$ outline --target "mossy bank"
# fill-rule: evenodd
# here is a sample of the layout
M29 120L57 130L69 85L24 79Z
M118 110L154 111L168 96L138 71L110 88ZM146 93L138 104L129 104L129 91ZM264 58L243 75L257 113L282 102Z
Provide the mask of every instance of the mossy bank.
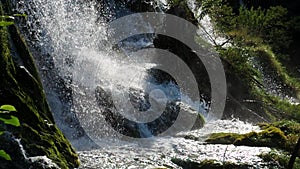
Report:
M12 138L19 139L25 151L25 156L29 157L38 156L46 156L63 169L70 168L75 168L79 166L79 161L75 151L69 142L56 126L50 110L48 106L39 76L30 52L18 29L14 24L8 27L0 27L0 82L0 105L8 104L13 106L18 110L13 115L19 118L21 125L20 127L11 127L4 124L0 124L5 129L7 133L11 134ZM10 161L0 158L1 168L16 168L21 166L16 166L18 162L17 151L22 147L11 148L6 137L0 135L0 149L2 149L11 156L12 160ZM5 8L4 4L0 1L0 16L9 15L8 13L4 13L3 10ZM23 168L29 167L24 164Z
M259 132L252 132L244 134L228 133L214 133L210 135L206 142L210 144L233 144L237 146L243 145L244 146L265 147L269 147L280 151L280 153L276 153L272 152L265 154L261 154L261 159L262 157L265 161L274 162L278 162L282 166L287 167L290 155L293 151L297 143L299 137L300 129L300 124L294 121L280 121L272 123L262 123L258 125L263 129ZM300 161L296 160L295 166L300 166ZM297 157L300 157L300 152L298 152Z

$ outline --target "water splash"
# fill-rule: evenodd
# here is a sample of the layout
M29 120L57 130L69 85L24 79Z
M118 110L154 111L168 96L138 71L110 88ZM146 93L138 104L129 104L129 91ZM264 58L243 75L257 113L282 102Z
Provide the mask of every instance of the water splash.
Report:
M61 78L48 77L52 75L44 75L49 78L43 80L44 85L48 85L47 94L55 119L59 126L70 140L77 137L72 135L68 137L70 128L80 129L80 125L87 129L87 133L95 133L100 132L99 137L118 135L108 127L101 112L106 110L98 106L95 96L95 89L100 86L104 90L121 95L131 89L144 90L149 93L153 90L160 90L166 93L173 91L175 85L171 83L163 85L159 84L149 84L147 81L148 70L156 66L149 60L142 60L135 57L130 57L130 53L142 48L152 46L153 35L141 37L132 37L128 40L123 41L118 44L111 44L109 39L111 31L107 27L107 20L111 20L121 15L120 11L126 14L131 12L123 8L116 11L102 12L107 16L99 16L99 4L95 1L84 2L80 0L42 0L20 1L13 0L17 12L28 14L27 25L26 29L28 30L27 39L29 39L31 45L38 49L38 55L42 55L38 62L45 62L50 61L57 73L55 76L60 76L65 82L62 86L63 92L72 101L64 101L60 104L61 96L49 84ZM183 94L181 98L184 103L191 106L195 110L205 114L208 108L207 104L203 104L199 101L193 101L188 96ZM145 130L147 126L139 126L142 135L149 135L149 131ZM132 22L139 20L143 23L143 18L137 16ZM81 125L74 121L75 115L79 118ZM152 97L158 102L162 101L159 96ZM145 23L144 26L151 32L151 27ZM126 105L122 109L122 111L128 111ZM60 82L55 82L54 86L61 85ZM123 28L131 30L131 26ZM77 130L75 134L78 135Z
M127 142L111 143L103 142L103 148L91 151L85 151L79 152L79 155L82 160L82 165L80 168L152 168L159 168L159 166L164 166L168 168L182 168L170 161L174 158L196 162L200 162L204 160L215 160L221 163L228 162L236 164L245 164L249 165L249 168L263 168L267 169L271 166L257 156L262 153L267 153L271 151L271 149L266 147L249 147L245 146L223 145L218 144L214 145L205 144L200 141L196 141L183 138L186 136L196 132L201 135L204 133L209 134L212 132L216 132L225 131L223 132L245 133L253 131L258 131L259 127L235 119L233 120L221 120L209 123L203 128L190 133L180 133L177 137L157 138L153 138L153 142L146 144L143 142ZM104 148L106 144L110 144L109 148ZM225 126L225 130L221 130L223 126Z

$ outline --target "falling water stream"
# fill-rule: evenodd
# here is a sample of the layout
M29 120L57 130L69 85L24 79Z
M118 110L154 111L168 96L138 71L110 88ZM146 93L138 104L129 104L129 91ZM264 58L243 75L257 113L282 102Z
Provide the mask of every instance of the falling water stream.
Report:
M130 51L147 47L152 45L153 36L148 36L133 40L126 41L117 45L111 43L109 37L110 31L107 26L107 20L113 20L119 13L128 14L130 10L120 7L117 12L109 8L115 4L113 3L102 8L107 16L103 17L96 9L96 2L84 2L80 0L31 0L27 1L13 0L16 12L29 14L26 23L20 26L28 30L24 32L36 57L49 103L58 126L71 141L79 153L82 165L80 168L88 169L109 168L148 168L162 166L173 168L181 168L170 161L174 158L187 159L194 161L200 161L206 159L214 159L222 162L227 161L239 164L248 164L256 168L264 168L264 163L257 155L271 150L264 147L258 148L228 145L204 145L204 140L207 135L214 132L226 132L243 133L260 130L259 128L237 120L220 120L208 122L203 128L189 132L183 132L171 137L157 138L153 137L146 142L140 141L128 141L118 139L118 133L108 126L102 114L103 108L96 104L95 89L100 86L104 90L115 90L114 93L121 93L130 89L146 90L145 85L150 90L158 90L167 93L171 91L179 92L173 83L157 84L148 84L147 79L147 71L155 66L150 60L130 59ZM183 95L181 102L189 106L195 111L201 113L205 118L205 112L209 108L205 101L199 101L191 100L188 95ZM146 125L138 125L140 136L151 137L151 132ZM166 98L175 96L167 95L163 97L159 92L153 94L154 100L161 102ZM98 133L98 138L90 135L83 137L83 128L90 133ZM90 138L97 142L97 149L91 150ZM198 141L184 139L188 135L199 138ZM65 81L64 85L58 90L56 86L60 86L61 80ZM65 92L61 93L61 89L73 92ZM128 26L123 29L134 29ZM145 24L148 30L152 28ZM135 20L142 20L142 18L135 18Z

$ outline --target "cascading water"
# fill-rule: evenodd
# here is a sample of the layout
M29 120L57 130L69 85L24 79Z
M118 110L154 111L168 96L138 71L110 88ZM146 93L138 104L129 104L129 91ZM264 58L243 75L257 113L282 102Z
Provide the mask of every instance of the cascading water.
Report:
M28 13L28 18L25 30L29 30L27 36L38 61L48 99L58 125L77 149L87 149L85 140L78 140L74 133L78 134L81 125L90 133L95 134L103 140L97 144L104 148L92 151L79 152L82 160L82 168L140 168L163 165L178 168L175 164L170 162L171 158L191 159L195 161L200 161L204 159L215 159L221 161L230 161L240 163L245 163L262 168L262 160L256 156L263 152L269 152L270 148L260 148L238 147L222 145L204 145L200 142L184 139L186 135L202 138L212 132L218 132L228 125L228 132L249 132L258 129L251 125L237 121L218 121L210 123L204 128L191 133L178 134L178 137L154 138L152 143L148 144L124 141L111 142L110 137L119 135L112 128L107 126L106 118L103 113L112 111L111 103L108 99L110 94L101 91L113 91L117 95L121 96L128 91L132 90L138 94L132 96L138 108L143 109L149 105L146 98L154 104L158 104L158 108L166 103L166 99L172 99L176 101L179 92L178 87L171 81L158 84L149 82L153 81L153 77L149 76L149 69L156 66L148 60L131 59L129 50L135 50L151 46L153 37L149 36L122 42L117 45L110 43L109 35L111 30L107 28L106 20L110 20L119 15L104 7L108 16L100 17L95 7L100 5L95 2L84 2L80 0L40 0L20 1L14 0L15 8L18 13ZM203 101L191 100L187 94L182 94L180 103L205 115L209 106ZM140 137L148 137L153 134L145 124L136 125ZM78 116L81 122L74 122L74 116ZM121 108L124 112L129 111L126 106ZM127 13L131 11L121 8L123 12ZM148 30L152 28L145 24ZM142 21L142 17L135 19ZM71 128L76 128L71 133ZM60 80L65 81L62 85ZM232 126L239 126L238 129ZM151 94L145 96L147 92Z
M52 83L56 79L51 77L52 75L43 75L49 79L43 78L44 86L46 86L47 96L59 126L68 135L68 126L65 125L65 121L74 121L71 117L61 120L60 114L67 116L76 116L80 119L81 124L89 133L93 133L99 137L115 135L111 128L106 126L105 118L100 112L106 111L101 108L95 97L95 91L98 86L107 91L112 91L121 96L131 89L142 90L149 93L153 90L160 90L164 93L170 93L170 91L178 93L178 89L174 89L174 83L159 84L155 83L149 83L149 75L148 70L156 66L149 60L142 60L135 57L130 57L131 51L151 46L153 36L145 36L120 42L119 44L110 44L109 35L111 30L108 30L106 20L111 20L122 12L129 13L125 7L116 11L103 12L110 15L100 17L96 7L100 5L95 2L69 1L65 0L49 1L33 0L29 2L19 1L15 1L16 7L16 11L28 14L27 28L32 35L28 35L28 39L36 41L31 44L39 50L41 56L38 60L43 63L49 59L56 72L54 76L59 76L64 82L64 87L60 90L72 90L68 92L62 91L70 101L65 101L69 104L68 108L60 101L59 92L54 92ZM204 104L190 99L188 95L182 95L182 102L203 113L209 108ZM149 137L152 132L147 130L147 126L138 123L139 133L145 137ZM159 96L153 99L160 104L166 104ZM168 95L163 96L176 101L178 95ZM130 111L126 106L118 108L125 112ZM143 18L136 17L132 22L139 20L143 23ZM72 124L71 128L78 128L78 124ZM39 69L45 69L47 74L47 64ZM145 29L152 29L152 28L145 23ZM134 29L131 27L125 27L122 29Z

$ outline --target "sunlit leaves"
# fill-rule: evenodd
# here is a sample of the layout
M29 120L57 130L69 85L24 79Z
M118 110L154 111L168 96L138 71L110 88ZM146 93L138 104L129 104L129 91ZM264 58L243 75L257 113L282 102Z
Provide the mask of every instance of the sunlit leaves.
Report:
M1 121L5 124L15 126L17 127L20 126L20 123L18 118L14 116L9 114L11 112L17 112L16 108L14 106L10 105L2 105L0 108L0 121ZM10 155L5 152L4 150L0 150L0 157L1 157L7 160L11 160L11 159ZM3 134L5 130L0 126L0 135L2 135Z
M0 27L2 27L9 26L14 24L14 22L8 21L0 21Z
M2 121L6 124L16 126L16 127L20 126L20 123L18 118L14 116L10 115L8 116L3 116L5 117L1 116L0 117L0 121Z
M6 111L11 112L16 112L17 111L15 107L11 105L2 105L0 108L0 113L5 113Z
M13 19L14 21L15 17L22 17L27 18L27 15L25 14L13 14L13 16L4 15L0 16L0 27L6 27L14 24Z
M11 160L11 158L4 150L0 150L0 157L1 157L7 160Z

